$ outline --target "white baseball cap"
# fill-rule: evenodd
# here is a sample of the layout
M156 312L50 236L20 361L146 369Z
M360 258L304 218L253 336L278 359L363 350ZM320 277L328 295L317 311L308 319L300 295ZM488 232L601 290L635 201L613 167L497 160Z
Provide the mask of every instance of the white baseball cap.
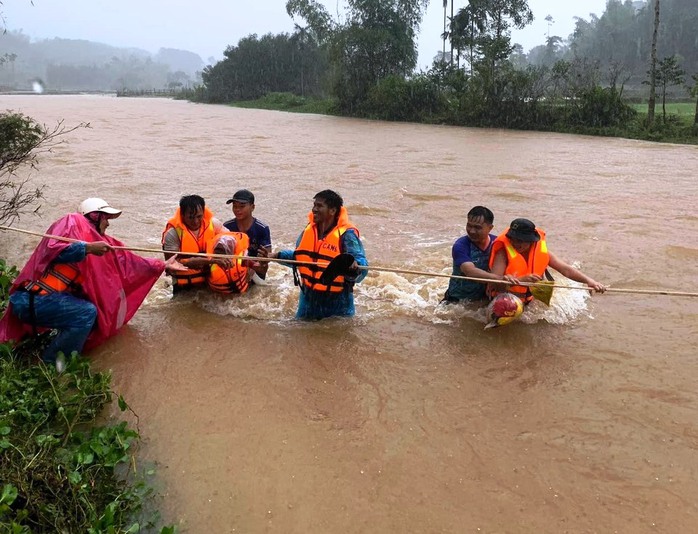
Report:
M108 203L102 199L98 198L88 198L79 204L78 210L81 214L85 215L92 212L101 212L113 216L110 218L115 218L121 215L122 211L110 207Z

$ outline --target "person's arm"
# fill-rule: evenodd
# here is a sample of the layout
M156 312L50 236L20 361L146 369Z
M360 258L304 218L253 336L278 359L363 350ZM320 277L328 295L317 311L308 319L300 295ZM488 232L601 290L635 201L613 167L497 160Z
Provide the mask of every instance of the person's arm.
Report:
M54 262L57 263L77 263L83 261L87 254L91 254L100 256L113 249L109 244L103 241L93 242L88 243L86 242L80 241L72 243L62 251L59 254Z
M62 250L58 255L54 261L56 263L75 263L83 261L85 259L87 252L87 243L82 241L72 243Z
M272 246L269 227L265 227L259 240L259 245L257 249L257 257L267 258L271 252ZM269 267L269 262L265 261L261 261L254 269L263 279L266 275Z
M347 278L356 283L362 281L367 275L367 269L359 269L359 266L368 267L368 263L363 245L354 230L350 229L341 236L342 251L352 255L355 259L354 264L349 268L351 275Z
M197 270L201 270L216 264L224 268L229 268L231 264L230 259L218 258L211 258L196 256L187 258L178 258L179 263L189 269ZM181 241L176 229L172 228L165 234L163 245L164 254L166 261L180 253Z
M497 274L477 268L473 262L465 262L460 265L460 270L463 275L467 277L486 279L491 281L491 283L498 283L516 285L520 282L516 277L506 274Z
M196 256L196 257L178 259L180 263L189 269L198 270L202 270L214 265L214 264L226 269L231 267L232 263L230 259L226 258L212 258Z
M505 250L501 249L496 252L491 271L492 273L503 277L508 263ZM533 283L541 281L542 277L536 274L529 274L519 277L512 277L514 285L521 283Z
M502 281L506 283L514 284L518 283L517 279L511 275L497 274L478 268L471 259L470 252L466 240L459 240L452 246L452 256L455 264L459 266L460 272L465 276L475 278L480 278L495 281Z
M603 284L599 283L579 270L568 264L554 255L553 253L549 253L549 266L559 272L564 276L572 280L585 284L593 290L602 293L608 288Z
M163 241L163 248L165 260L168 260L180 252L181 245L181 241L179 236L175 228L170 228L165 234Z
M212 225L213 223L214 234L217 235L221 233L226 230L226 229L223 224L218 218L214 217L211 219Z
M283 249L274 253L270 253L268 257L277 259L282 260L293 260L294 258L295 249ZM296 249L299 246L303 235L302 231L297 240L296 245ZM292 268L294 264L283 264Z

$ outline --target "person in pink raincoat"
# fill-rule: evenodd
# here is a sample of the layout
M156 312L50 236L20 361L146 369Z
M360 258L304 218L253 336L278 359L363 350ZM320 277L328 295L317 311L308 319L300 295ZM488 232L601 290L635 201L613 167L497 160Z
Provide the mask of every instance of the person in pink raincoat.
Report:
M76 240L69 242L44 237L13 284L8 308L0 321L0 341L19 341L26 336L36 334L39 329L56 329L57 334L42 354L43 362L55 364L60 373L64 364L64 357L98 345L113 335L131 319L155 282L164 270L165 264L161 260L143 258L128 251L113 249L124 244L105 234L111 220L120 216L122 211L111 207L105 200L90 197L81 203L77 213L68 214L52 224L46 233Z

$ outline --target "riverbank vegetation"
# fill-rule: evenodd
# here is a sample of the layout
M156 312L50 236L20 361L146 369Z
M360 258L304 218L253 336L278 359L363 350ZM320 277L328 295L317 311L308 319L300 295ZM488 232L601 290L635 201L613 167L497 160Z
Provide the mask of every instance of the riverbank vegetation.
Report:
M192 100L277 109L321 112L377 119L485 127L496 127L620 136L661 141L698 142L698 63L693 32L687 29L685 20L698 20L698 6L677 0L661 0L663 17L657 17L658 0L643 3L611 0L600 17L578 18L574 33L566 39L548 33L545 43L526 53L510 39L512 30L525 27L534 17L525 0L472 0L456 11L451 1L451 17L446 17L449 2L445 2L444 45L428 71L416 73L416 37L427 0L348 0L345 15L336 19L316 0L288 0L287 13L298 22L294 34L250 36L227 48L223 60L203 70L201 86L186 95ZM682 100L697 102L693 121L676 117L670 104L655 116L643 102L653 87L661 103ZM292 105L292 94L302 98L303 105ZM653 25L657 24L658 38L653 40ZM551 17L546 17L550 28L555 26Z
M327 115L336 114L335 107L335 103L329 99L321 99L310 97L303 97L289 93L270 93L258 99L245 101L237 101L230 104L236 107L254 109L261 109L304 113L327 114Z

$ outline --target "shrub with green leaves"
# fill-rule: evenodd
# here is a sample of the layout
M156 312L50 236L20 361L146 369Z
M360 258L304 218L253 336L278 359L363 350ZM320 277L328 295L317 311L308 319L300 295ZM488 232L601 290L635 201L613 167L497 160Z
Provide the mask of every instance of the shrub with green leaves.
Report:
M8 266L4 260L0 259L0 314L4 311L7 306L9 295L9 291L13 281L18 274L17 268L13 266Z
M4 346L0 367L0 479L4 484L0 501L0 531L19 532L137 532L155 523L157 517L143 518L143 505L152 492L139 475L128 469L130 465L136 466L133 455L138 433L122 422L112 426L93 426L95 419L114 395L110 388L109 373L93 373L87 361L78 357L72 359L64 373L59 375L50 365L25 365ZM127 409L125 402L120 398L120 408Z

